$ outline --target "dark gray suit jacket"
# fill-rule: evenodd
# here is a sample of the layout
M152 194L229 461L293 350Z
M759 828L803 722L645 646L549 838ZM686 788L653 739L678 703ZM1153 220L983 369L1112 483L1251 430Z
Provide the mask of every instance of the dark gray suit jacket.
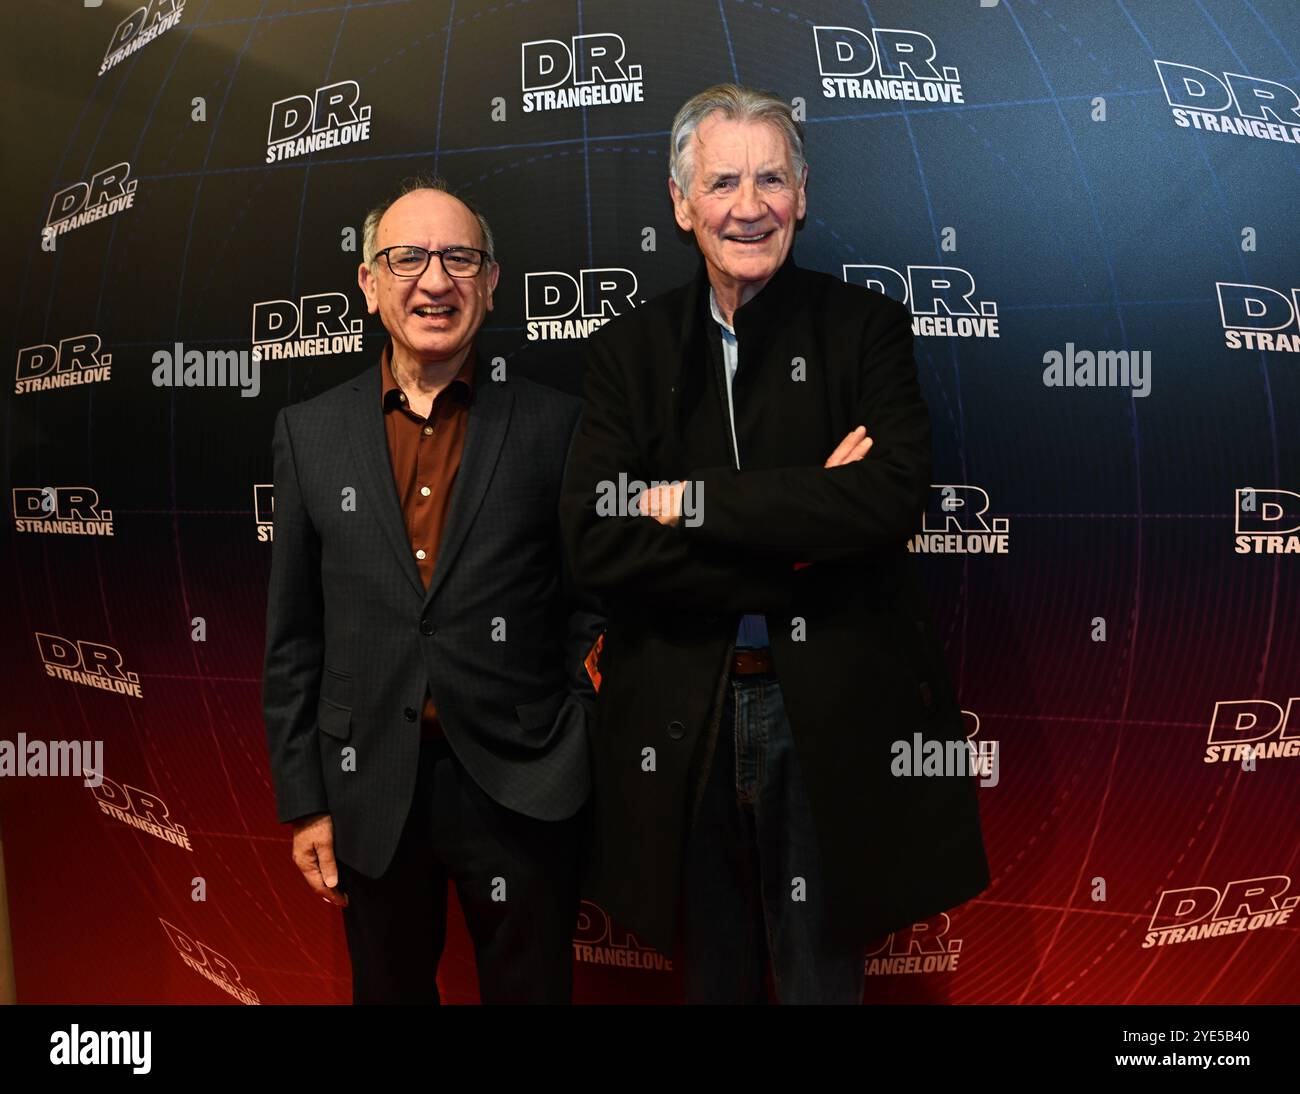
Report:
M268 600L263 702L279 821L320 813L332 814L336 855L369 877L383 874L395 850L413 796L421 732L419 714L428 685L451 748L481 788L501 805L534 818L557 821L575 814L590 793L587 732L595 696L582 661L603 625L592 600L581 601L565 571L557 511L566 458L580 404L567 395L523 379L494 382L485 367L476 375L465 445L431 585L425 590L407 536L395 489L381 408L381 372L378 364L353 379L279 413L274 434L274 540Z

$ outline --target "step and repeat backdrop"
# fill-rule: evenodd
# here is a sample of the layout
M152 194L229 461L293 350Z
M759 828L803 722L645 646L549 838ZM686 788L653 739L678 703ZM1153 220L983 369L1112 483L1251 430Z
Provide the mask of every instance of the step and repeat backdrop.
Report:
M340 914L313 896L290 861L289 829L276 823L260 707L265 595L273 539L272 424L278 409L345 381L377 360L385 336L355 284L362 214L407 175L435 171L482 207L496 231L502 280L480 346L516 373L577 392L584 340L597 326L691 277L697 251L674 226L666 184L668 129L678 105L708 84L730 80L778 91L806 121L811 178L797 261L908 303L935 436L934 499L911 544L939 623L976 759L992 884L977 900L873 943L865 969L867 1001L978 1003L1300 1002L1300 8L1293 0L780 0L358 0L70 0L5 6L3 39L6 301L5 465L13 516L3 540L9 589L1 634L8 697L0 749L0 810L20 1002L346 1003L350 974ZM588 901L574 937L578 1001L677 1001L682 970ZM471 945L455 916L439 982L449 1001L477 999ZM79 756L103 781L63 775Z

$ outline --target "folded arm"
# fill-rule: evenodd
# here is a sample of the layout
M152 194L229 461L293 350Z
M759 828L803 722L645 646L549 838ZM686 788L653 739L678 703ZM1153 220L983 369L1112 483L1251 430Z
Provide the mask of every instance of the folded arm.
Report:
M827 560L904 542L917 528L927 500L932 464L930 419L917 378L909 313L905 307L892 301L865 330L858 353L862 377L861 395L852 424L864 426L873 443L864 458L832 467L804 466L742 471L727 467L703 468L688 476L704 484L704 519L694 527L682 525L680 530L687 543L778 552L811 561Z
M645 481L664 478L663 470L645 467L635 447L631 424L632 413L617 363L598 339L588 343L584 387L584 408L575 434L561 504L562 523L568 551L577 581L600 595L608 608L616 604L645 611L734 613L782 609L788 602L789 567L774 560L686 539L680 530L637 515L600 515L596 506L602 483L618 483L620 475Z

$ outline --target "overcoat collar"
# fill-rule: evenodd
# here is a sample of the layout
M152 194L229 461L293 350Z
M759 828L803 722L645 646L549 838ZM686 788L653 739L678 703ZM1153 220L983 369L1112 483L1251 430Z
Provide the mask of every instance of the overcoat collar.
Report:
M671 430L680 438L681 406L684 396L703 381L698 372L700 356L696 351L703 343L697 340L707 336L712 325L708 297L710 286L706 263L701 256L694 276L683 297L677 323L679 339L671 390ZM759 292L733 313L733 325L739 346L765 345L769 332L779 328L780 321L798 306L798 294L793 291L799 272L792 249L783 263Z
M739 337L742 330L761 337L776 319L793 305L791 289L799 271L792 250L762 290L734 312L733 325ZM701 323L709 316L708 295L710 285L705 261L701 257L694 276L683 299L678 329L681 333L681 348L687 348L699 331Z

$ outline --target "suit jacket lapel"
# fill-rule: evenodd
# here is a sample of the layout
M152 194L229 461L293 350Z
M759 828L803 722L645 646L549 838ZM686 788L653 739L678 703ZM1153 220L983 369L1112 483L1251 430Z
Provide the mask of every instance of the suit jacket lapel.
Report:
M424 602L425 609L445 579L463 545L492 478L506 433L514 396L507 384L492 380L484 367L476 372L464 448L453 488L449 513L440 544L435 569Z
M349 416L349 439L361 470L363 490L358 492L361 507L370 506L385 536L397 557L399 567L418 595L423 597L425 590L409 541L395 486L380 396L381 392L380 365L376 365L357 377L353 384L355 405Z

